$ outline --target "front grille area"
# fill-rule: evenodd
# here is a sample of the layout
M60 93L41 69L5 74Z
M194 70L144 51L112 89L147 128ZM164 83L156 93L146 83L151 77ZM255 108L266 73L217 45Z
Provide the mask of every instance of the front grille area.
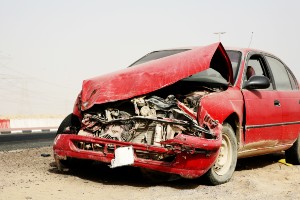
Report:
M101 152L104 154L114 154L115 149L122 146L127 146L125 145L120 145L108 143L98 144L100 143L87 142L73 141L74 146L79 149L81 150L97 152ZM135 157L142 159L149 160L161 161L166 162L171 162L175 160L176 154L170 154L152 151L138 149L134 148L134 151Z

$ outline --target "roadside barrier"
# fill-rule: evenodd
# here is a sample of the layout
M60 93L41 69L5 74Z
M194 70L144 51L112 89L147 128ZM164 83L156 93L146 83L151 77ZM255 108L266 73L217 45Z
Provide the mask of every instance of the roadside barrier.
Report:
M63 118L40 118L42 119L35 118L31 118L29 119L0 119L0 134L21 133L42 132L52 131L56 131Z
M0 131L2 129L6 129L10 128L10 120L8 119L0 119Z

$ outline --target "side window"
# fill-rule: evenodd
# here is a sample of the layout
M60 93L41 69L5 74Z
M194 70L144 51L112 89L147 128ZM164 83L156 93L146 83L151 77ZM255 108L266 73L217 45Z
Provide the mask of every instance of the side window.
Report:
M245 76L244 80L249 80L250 77L254 75L264 76L270 79L271 82L271 79L269 75L268 68L267 70L265 62L261 55L255 54L250 57L248 61L247 66L245 69ZM272 90L273 88L272 82L269 87L268 90Z
M266 56L266 58L272 71L273 77L274 77L275 85L277 90L292 90L292 88L289 76L285 67L280 61L272 57Z
M250 59L248 63L248 67L250 66L254 69L255 73L255 75L264 75L264 73L261 63L262 62L258 59L252 59L254 58ZM248 78L250 78L249 76Z
M293 90L299 90L298 82L296 80L294 76L290 70L287 70L288 74L292 87Z

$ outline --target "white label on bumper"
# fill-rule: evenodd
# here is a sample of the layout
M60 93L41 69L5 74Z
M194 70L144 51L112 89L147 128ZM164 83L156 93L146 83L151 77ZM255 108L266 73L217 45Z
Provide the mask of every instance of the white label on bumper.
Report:
M134 154L132 145L127 147L120 147L115 150L115 158L111 160L111 166L109 167L113 168L121 166L130 165L134 163Z

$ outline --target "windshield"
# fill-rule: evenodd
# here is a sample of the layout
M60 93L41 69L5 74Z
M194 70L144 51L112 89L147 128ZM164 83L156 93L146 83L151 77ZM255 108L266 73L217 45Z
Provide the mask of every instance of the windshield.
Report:
M208 70L203 71L190 77L185 79L186 80L190 81L191 80L197 80L200 82L209 82L213 81L214 82L218 82L224 84L228 84L226 80L216 71L212 69L208 69ZM158 59L176 54L186 51L190 50L192 49L176 49L172 50L169 50L155 51L148 54L138 60L129 66L130 67L144 63L149 61ZM239 67L239 66L241 59L241 55L242 55L240 51L228 50L226 50L231 62L233 71L233 77L235 81Z
M154 60L169 56L179 53L189 50L191 49L176 49L174 50L169 50L155 51L148 54L138 60L129 66L129 67L140 64L153 60Z
M233 77L235 81L238 73L238 72L241 59L242 53L239 51L230 50L226 50L226 52L228 55L230 59L232 67L233 73Z

